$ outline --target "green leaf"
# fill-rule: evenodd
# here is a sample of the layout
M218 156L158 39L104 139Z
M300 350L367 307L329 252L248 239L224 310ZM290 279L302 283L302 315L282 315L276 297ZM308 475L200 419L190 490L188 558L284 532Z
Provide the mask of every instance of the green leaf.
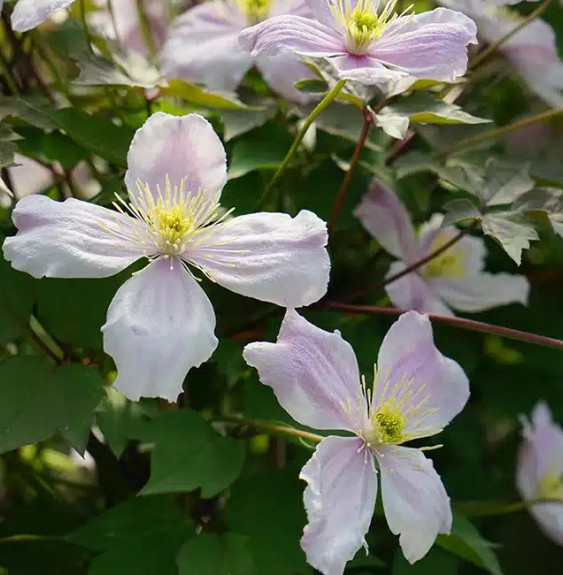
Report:
M482 218L482 228L484 233L494 238L503 248L510 257L515 261L520 266L522 250L530 248L530 241L534 241L539 239L537 232L528 220L521 214L517 212L501 212L488 214Z
M452 527L452 533L448 536L439 534L436 541L439 546L456 555L486 570L493 575L502 575L502 571L496 555L492 549L493 545L483 538L475 527L467 519L462 516L454 514L454 519Z
M384 108L381 113L375 115L375 125L383 129L384 132L390 136L397 139L403 139L405 136L409 126L409 117L400 114L396 114Z
M166 412L148 424L143 435L143 440L156 442L152 455L151 478L142 493L146 495L160 493L189 492L200 487L204 498L213 497L231 484L240 474L244 459L244 445L232 439L219 436L196 412L188 410Z
M444 205L445 215L442 225L445 227L456 223L462 221L479 218L482 215L475 205L469 199L456 199Z
M417 92L393 105L384 107L388 112L395 115L409 118L411 122L418 123L451 124L479 124L492 122L492 120L474 116L464 111L457 105L445 102L427 92Z
M19 137L9 126L0 123L0 167L7 167L14 164L14 156L18 146L13 142L19 139Z
M392 575L458 575L459 560L444 552L438 549L432 548L428 554L414 564L410 564L405 558L401 550L398 550L393 561Z
M166 96L178 97L183 99L189 104L201 107L215 109L224 109L239 110L252 108L239 101L235 94L227 93L211 92L198 85L192 84L180 79L173 79L168 82L168 85L161 87L161 93Z
M57 128L56 124L43 114L42 108L46 103L42 100L29 98L7 97L0 97L0 121L7 117L14 117L43 130L51 130Z
M179 575L251 575L255 572L252 567L252 558L248 546L248 538L240 535L232 534L217 535L203 533L187 541L182 547L177 559L179 570Z
M225 142L250 131L263 125L277 114L279 107L277 103L273 101L268 101L259 110L224 110L220 115L224 128L224 138Z
M488 207L511 203L524 193L532 189L534 185L534 180L529 177L529 168L527 164L516 164L495 158L491 158L487 163L485 167L484 180L484 185L479 187L476 191L477 194Z
M0 393L4 399L0 405L0 452L6 452L21 446L41 441L47 438L58 429L79 451L83 452L89 430L93 421L93 412L103 395L104 382L99 373L92 368L82 365L69 365L56 368L48 360L41 357L16 356L8 359L0 364Z

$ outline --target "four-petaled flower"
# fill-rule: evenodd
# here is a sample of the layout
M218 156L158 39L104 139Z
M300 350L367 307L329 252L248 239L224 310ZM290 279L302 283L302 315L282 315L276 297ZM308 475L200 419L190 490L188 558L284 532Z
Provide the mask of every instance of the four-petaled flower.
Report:
M563 429L558 424L554 423L548 406L541 401L533 411L531 421L525 421L523 433L524 441L520 449L517 468L517 486L523 500L530 503L529 510L540 526L543 532L555 542L563 547ZM541 502L537 500L551 500L551 502Z
M503 43L499 48L509 62L522 78L530 90L554 107L563 107L563 62L559 56L555 32L547 22L536 18ZM479 33L485 40L491 43L501 39L523 22L524 18L515 11L508 8L505 5L518 3L514 0L440 0L443 5L462 11L477 22Z
M305 0L213 0L189 9L173 23L162 53L162 65L168 78L183 78L200 83L214 90L235 90L244 76L255 62L267 83L277 92L292 101L305 104L314 97L295 88L294 84L301 80L315 77L312 71L300 61L299 57L287 53L253 57L239 48L238 37L245 28L270 17L289 13L306 17L310 16Z
M527 304L530 288L528 280L524 277L504 273L492 274L483 271L486 250L484 239L466 236L441 254L416 270L388 284L385 288L393 304L400 308L444 315L453 315L452 308L464 312L478 312L497 306L516 302ZM421 227L417 238L408 213L395 194L388 188L374 179L369 191L355 210L355 214L369 233L392 255L400 260L391 265L387 277L393 276L439 249L452 239L458 232L454 226L441 227L443 219L442 214L436 214Z
M11 21L13 30L19 32L24 32L32 29L38 26L46 20L54 11L66 8L72 4L76 0L19 0L15 6L12 14ZM0 0L0 11L4 1Z
M229 219L218 203L227 178L225 150L208 121L195 113L180 118L157 112L137 132L130 147L125 181L129 192L129 201L116 202L117 211L71 198L63 202L56 202L44 196L29 196L18 202L12 216L19 233L3 242L4 256L14 267L35 277L98 278L114 275L140 258L149 258L150 264L126 282L117 292L108 310L107 321L103 327L105 351L114 358L119 373L114 386L135 401L142 396L176 399L188 370L207 360L216 348L215 317L211 303L188 268L189 264L217 283L239 294L287 307L298 307L315 302L326 293L330 264L326 249L327 237L326 225L313 213L304 210L294 218L282 213L258 213Z
M399 535L404 555L411 563L421 558L429 551L438 533L450 533L452 517L449 499L439 476L421 450L402 446L406 441L436 435L462 410L469 396L468 380L460 366L440 353L434 345L431 324L427 317L416 312L407 312L390 328L380 349L372 388L361 382L355 352L338 332L330 333L315 327L292 310L287 310L276 344L260 342L247 345L244 351L245 362L257 368L262 382L273 389L282 407L299 423L315 429L350 431L354 436L329 436L320 443L315 453L302 470L301 476L307 483L304 499L309 521L301 542L309 563L325 575L342 575L347 561L365 544L364 537L369 528L377 496L377 480L376 461L381 477L383 503L388 524L393 533Z
M240 45L254 55L271 54L287 51L306 56L329 58L341 79L353 80L366 84L384 84L397 81L406 77L451 81L464 74L467 67L467 45L476 42L476 24L462 13L442 8L416 15L407 11L400 14L394 12L398 0L390 0L385 3L378 0L307 0L315 19L308 19L295 15L288 15L271 18L244 31L239 38Z

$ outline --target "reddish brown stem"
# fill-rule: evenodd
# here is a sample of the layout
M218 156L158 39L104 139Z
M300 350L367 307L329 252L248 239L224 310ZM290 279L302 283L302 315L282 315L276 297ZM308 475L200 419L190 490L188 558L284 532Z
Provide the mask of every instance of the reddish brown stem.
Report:
M559 350L563 350L563 341L556 339L514 329L463 318L451 316L444 316L436 314L427 314L431 320L467 330L486 334L495 335L509 339L530 343ZM337 302L328 302L324 304L325 308L352 314L371 315L384 315L397 316L405 313L405 310L374 306L368 306L354 305Z

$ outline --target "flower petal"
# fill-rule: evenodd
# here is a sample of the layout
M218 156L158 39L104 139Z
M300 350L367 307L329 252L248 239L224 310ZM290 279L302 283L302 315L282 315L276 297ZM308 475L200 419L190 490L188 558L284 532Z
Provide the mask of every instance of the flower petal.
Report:
M427 316L411 311L402 315L391 327L384 339L378 354L377 375L373 404L382 405L392 396L398 401L404 400L401 409L406 415L405 433L421 437L434 434L440 431L463 409L469 397L469 383L467 377L459 364L441 354L434 343L431 323Z
M273 388L280 404L296 421L315 429L342 429L353 430L358 427L358 419L367 416L367 408L360 392L360 376L357 361L352 347L343 339L338 331L332 333L319 329L307 321L293 310L287 310L276 343L258 342L247 345L243 353L245 361L258 370L261 382Z
M378 458L381 474L381 490L386 519L390 529L396 535L400 535L400 544L406 559L411 563L423 558L432 546L438 534L450 534L452 519L450 500L439 476L435 470L432 461L426 458L420 450L406 447L388 447L378 450Z
M46 20L54 11L66 8L72 4L75 0L19 0L15 6L11 17L12 29L17 32L25 32L38 26Z
M333 57L328 60L336 70L339 78L354 81L366 85L371 85L386 86L386 90L390 89L389 87L397 85L401 80L409 77L408 73L404 71L391 69L386 67L374 57L368 56L357 56L346 54L347 55Z
M142 231L142 224L127 216L91 203L70 198L60 203L44 196L26 196L18 202L12 216L19 233L6 239L3 246L4 256L7 261L11 261L14 268L36 277L89 278L99 278L111 276L126 268L144 255L143 246L136 240Z
M454 315L451 309L443 302L439 296L416 272L412 272L386 285L385 290L394 306L400 309L449 316ZM407 268L407 264L403 262L397 261L392 264L386 277L389 278L401 272Z
M369 54L380 62L399 68L418 78L446 81L452 81L466 73L468 60L467 45L476 42L477 27L473 21L461 13L443 8L438 8L428 12L396 19L372 46Z
M247 25L246 19L238 8L235 2L230 3L214 0L189 9L172 24L161 58L163 67L167 78L180 78L202 84L213 90L235 90L252 64L252 57L238 47L238 36Z
M212 280L237 293L286 307L296 308L316 302L326 293L330 268L330 260L326 250L327 234L325 223L311 212L303 210L294 218L282 213L258 213L231 219L222 224L196 246L188 246L184 258L201 268Z
M372 457L366 450L361 439L332 436L325 439L320 443L312 457L301 470L300 478L308 483L304 493L304 502L309 520L300 543L306 554L308 563L325 575L342 575L346 564L362 546L367 547L364 536L368 531L375 506L377 494L377 476Z
M275 55L282 51L294 52L303 55L321 57L342 54L346 52L343 40L334 30L314 20L292 15L283 15L274 17L243 31L239 37L239 44L243 50L250 52L254 57L260 54Z
M368 192L354 211L354 215L360 220L364 227L383 247L389 253L397 258L409 261L417 250L414 231L409 215L404 206L393 191L374 178Z
M128 153L128 169L124 178L133 202L138 195L137 181L147 184L154 195L158 197L158 188L165 192L167 177L173 186L179 186L183 178L186 178L185 193L196 194L201 191L211 203L218 201L227 177L225 150L219 138L208 121L196 113L178 117L157 111L147 121L135 134Z
M307 18L311 18L312 14L310 9L308 0L273 0L270 9L269 17L273 17L288 14L298 15Z
M104 351L113 357L119 374L113 386L134 402L142 397L161 397L175 402L181 392L184 379L190 368L198 366L209 358L217 346L219 340L214 336L215 316L210 301L194 279L186 271L179 261L161 258L155 261L131 278L119 289L109 307L106 324L102 328L104 335Z

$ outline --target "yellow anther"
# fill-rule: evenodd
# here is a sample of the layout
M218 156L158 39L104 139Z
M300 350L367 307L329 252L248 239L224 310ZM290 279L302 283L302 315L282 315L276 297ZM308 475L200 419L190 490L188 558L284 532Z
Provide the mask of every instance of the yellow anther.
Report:
M254 24L266 19L269 16L272 0L237 0L241 11L247 18L250 23Z
M551 470L544 474L540 479L537 486L537 498L540 499L559 500L563 501L563 475Z
M373 418L375 435L378 443L382 445L389 444L397 444L401 442L403 438L403 432L405 424L405 417L401 415L400 411L396 409L390 411L384 408L376 411Z
M420 275L424 278L430 279L438 277L452 279L463 277L466 272L466 266L467 252L458 246L452 246L423 266L420 270ZM434 252L438 250L448 242L451 238L446 234L441 234L433 241L430 251Z

